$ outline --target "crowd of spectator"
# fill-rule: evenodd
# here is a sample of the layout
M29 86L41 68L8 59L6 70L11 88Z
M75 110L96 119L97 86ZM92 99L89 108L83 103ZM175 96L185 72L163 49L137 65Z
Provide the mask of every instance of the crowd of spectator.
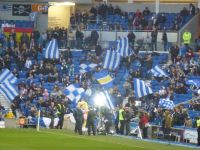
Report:
M104 3L99 3L99 5L94 6L93 5L89 11L85 10L81 11L82 10L76 10L75 14L72 14L70 20L71 27L74 29L79 26L83 29L90 29L90 25L94 25L93 24L97 25L96 29L110 30L111 31L116 30L120 31L125 30L152 30L153 26L155 26L160 30L167 28L167 30L174 30L176 31L180 29L180 28L185 22L184 23L185 18L189 17L190 16L194 16L198 11L194 5L190 4L188 8L184 7L178 14L169 18L167 13L160 13L156 14L150 11L148 7L146 7L143 11L139 9L137 9L135 13L131 12L124 11L118 6L113 6L112 4L108 4ZM114 20L111 19L113 16L118 19ZM167 22L171 23L167 25L166 24ZM167 19L171 19L168 22Z
M23 79L18 83L19 95L12 101L11 108L15 116L18 117L17 112L27 117L29 116L36 117L38 107L42 107L42 116L55 117L56 113L52 108L55 105L64 104L67 112L71 112L73 104L66 96L63 92L64 88L72 83L77 83L86 90L90 89L94 89L98 90L97 86L92 84L97 82L92 77L91 73L79 74L75 74L75 66L70 49L75 43L71 39L68 43L67 37L73 39L73 37L68 36L66 29L62 28L48 29L47 32L40 33L36 30L29 36L25 33L22 34L18 43L13 29L7 37L1 32L0 63L0 70L7 68L11 70L16 77ZM173 101L175 94L188 94L199 95L198 90L199 87L194 87L193 89L185 83L190 76L200 76L200 58L194 58L193 50L187 45L179 48L177 45L173 45L170 50L171 58L171 63L164 65L163 69L167 70L169 77L150 77L147 71L153 67L153 61L152 57L159 54L155 52L146 54L142 56L138 53L136 48L135 54L130 57L123 59L119 69L113 72L113 76L116 76L121 67L125 66L128 72L127 78L124 84L125 94L123 95L118 88L116 83L110 92L111 96L114 100L117 116L115 123L116 131L117 133L124 134L124 127L126 130L126 135L130 135L130 121L133 119L138 117L140 126L143 131L143 137L147 138L148 123L151 122L161 125L166 124L163 128L169 128L172 126L183 126L194 127L193 121L187 113L188 109L198 110L199 101L191 101L188 108L182 104L169 111L159 107L158 104L160 98L168 98ZM155 80L163 85L158 92L140 99L142 103L139 111L135 104L136 99L134 95L132 79L136 77L145 80ZM53 37L57 39L60 47L66 48L67 49L61 52L61 56L59 60L48 60L41 58L43 50L47 42ZM104 56L101 48L96 47L95 53L91 52L86 53L84 58L79 58L80 62L87 62L87 61L99 64L102 62ZM112 10L112 6L107 7L104 3L102 6L103 12L97 10L97 13L93 7L91 11L94 16L101 12L101 16L105 18L106 12L121 15L123 14L118 7ZM81 49L83 40L83 33L77 28L76 35L76 46ZM95 31L91 33L92 45L96 46L99 37L97 32ZM135 37L131 32L129 36L130 41L130 45L134 45ZM131 66L133 62L137 62L137 70L133 70ZM129 97L129 102L125 105L121 104L126 97ZM45 88L46 83L53 85L51 90ZM147 7L143 13L146 16L149 12ZM138 10L137 17L142 16L142 14ZM120 121L120 128L117 127ZM155 44L153 49L157 49ZM98 66L97 70L101 68Z

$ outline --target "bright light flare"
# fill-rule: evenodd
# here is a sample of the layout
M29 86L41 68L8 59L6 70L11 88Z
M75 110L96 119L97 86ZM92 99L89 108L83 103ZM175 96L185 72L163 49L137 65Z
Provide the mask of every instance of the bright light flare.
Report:
M94 101L95 105L101 107L99 106L104 106L105 105L106 97L104 93L101 92L99 93L94 97Z
M75 6L75 3L71 2L49 2L50 5L57 6Z

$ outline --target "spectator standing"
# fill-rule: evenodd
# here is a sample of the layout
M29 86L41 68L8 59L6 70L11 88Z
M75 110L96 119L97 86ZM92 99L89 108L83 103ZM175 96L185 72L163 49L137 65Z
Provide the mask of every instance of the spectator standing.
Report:
M145 112L141 112L139 125L140 125L141 130L142 128L142 132L143 138L148 138L148 133L147 133L149 125L149 118L147 113Z
M30 69L32 65L32 62L28 56L25 63L25 65L26 69Z
M191 2L189 6L189 11L192 16L196 15L195 14L195 7Z
M75 125L75 130L74 130L76 134L78 131L79 135L82 135L82 131L83 119L83 113L80 107L78 107L74 110L73 115L74 117L76 122Z
M70 18L70 24L72 29L74 29L76 25L76 19L73 13Z
M5 110L4 106L2 106L1 102L0 104L0 120L1 122L4 118L4 116L3 115Z
M97 31L95 30L94 29L91 33L91 44L92 46L96 46L97 42L99 38L99 35Z
M200 50L200 35L195 41L195 50L198 51Z
M28 33L23 32L20 38L21 41L21 45L25 43L26 45L27 46L28 46L29 38L27 34Z
M187 46L190 44L192 36L190 32L187 30L183 33L182 37L184 45Z
M167 34L165 29L162 35L162 39L164 48L164 51L167 51L168 49L168 39Z
M51 119L50 128L53 129L54 127L54 118L58 116L56 115L57 109L54 102L53 101L49 104L51 105L48 107L48 112L49 116Z
M196 123L197 121L197 126L198 138L198 144L196 145L200 146L200 117L198 117Z
M165 138L169 140L171 127L172 125L172 118L170 113L169 110L166 110L164 114L164 118L162 126L163 128L164 138Z
M158 33L156 28L154 27L153 31L151 33L151 45L152 49L151 47L152 51L155 51L153 50L157 51L157 35Z
M66 108L64 104L64 101L63 101L59 104L57 104L57 115L59 119L57 127L58 130L58 128L62 129L64 121L64 117L66 110Z
M108 13L108 15L113 15L114 11L114 9L111 3L108 7L108 11L107 9Z
M95 134L96 136L96 129L95 125L96 111L95 113L94 109L90 108L89 112L88 113L87 120L88 134L89 135L91 135L91 128L94 136Z
M97 14L97 10L93 5L91 9L90 8L90 13L94 15L92 16L95 16L96 18Z
M96 56L100 56L102 53L102 49L100 44L98 42L95 48L95 50Z
M125 126L124 118L125 114L122 104L120 106L119 113L119 117L120 129L119 130L120 134L122 134L123 136L124 132L124 124Z
M175 63L178 55L179 55L179 49L178 45L174 45L170 48L171 60L174 64Z
M124 117L125 123L125 128L126 132L125 135L129 135L130 133L130 124L131 118L130 107L125 107L125 113Z
M68 35L68 47L73 48L74 48L75 44L75 36L73 32L71 31L73 30L69 30Z
M116 6L115 10L114 8L114 13L115 15L119 15L120 16L122 12L120 8L118 7L120 6Z
M134 35L133 31L130 31L127 36L129 41L129 45L134 48L135 38L135 33Z
M144 11L143 12L143 16L147 16L151 13L148 7L145 7Z
M77 29L76 34L76 43L77 41L76 46L77 49L82 49L83 47L82 48L83 40L84 36L80 29Z

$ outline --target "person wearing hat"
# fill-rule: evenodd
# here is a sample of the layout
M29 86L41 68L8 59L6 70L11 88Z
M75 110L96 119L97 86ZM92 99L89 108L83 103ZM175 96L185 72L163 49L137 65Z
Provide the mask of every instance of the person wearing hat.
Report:
M196 122L197 124L197 128L198 136L198 140L196 141L198 141L197 145L200 146L200 117L198 117Z

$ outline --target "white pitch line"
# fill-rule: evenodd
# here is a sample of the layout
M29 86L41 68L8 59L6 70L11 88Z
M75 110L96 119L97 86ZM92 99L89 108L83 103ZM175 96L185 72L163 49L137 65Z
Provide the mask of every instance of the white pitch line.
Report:
M80 136L71 135L62 133L59 133L47 131L40 131L40 132L52 134L57 135L63 135L69 137L77 138L81 139L90 140L98 142L104 142L110 144L108 143L112 143L113 142L102 141L100 140L96 140L94 136L94 139L88 139L83 136L80 135ZM132 145L128 145L120 143L114 143L112 144L116 144L124 146L130 146L131 147L132 146L136 148L146 149L147 150L145 147Z

